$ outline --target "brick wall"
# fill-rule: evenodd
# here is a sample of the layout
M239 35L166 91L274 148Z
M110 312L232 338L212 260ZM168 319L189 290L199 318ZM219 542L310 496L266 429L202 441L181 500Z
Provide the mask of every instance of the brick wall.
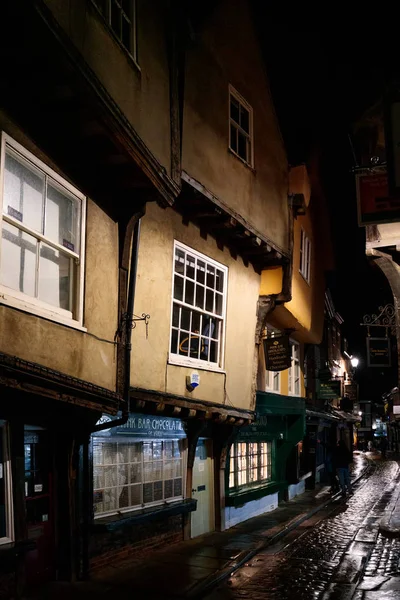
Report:
M183 540L183 519L182 515L178 515L160 520L139 524L122 526L114 531L98 532L93 532L91 536L89 552L90 552L90 571L94 572L105 567L117 562L122 562L129 557L134 557L140 554L140 558L156 549L179 542Z

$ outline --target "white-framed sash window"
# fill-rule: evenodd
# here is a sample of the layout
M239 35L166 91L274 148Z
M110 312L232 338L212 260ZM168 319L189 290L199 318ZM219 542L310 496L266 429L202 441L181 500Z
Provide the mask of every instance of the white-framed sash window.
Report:
M253 112L252 108L244 98L230 84L229 89L229 149L238 157L249 166L253 167L254 163L253 156Z
M204 368L222 368L223 362L223 355L224 329L226 314L227 267L192 249L175 240L174 249L173 286L170 350L169 361L178 364L200 366Z
M13 519L12 479L11 470L11 462L8 431L8 425L4 420L0 420L0 545L13 541L14 536Z
M85 219L86 200L84 195L35 156L3 132L1 140L0 183L1 224L0 279L1 302L73 326L83 326L83 306Z
M301 396L301 380L300 357L300 345L294 341L290 341L291 351L291 365L288 371L288 375L289 379L288 382L289 394L296 396Z
M300 248L300 265L299 270L304 279L310 284L311 264L311 242L302 227L301 231Z
M102 16L108 27L117 40L137 63L137 23L136 0L91 0Z
M230 457L229 484L230 489L259 485L272 479L272 442L236 442L231 446Z

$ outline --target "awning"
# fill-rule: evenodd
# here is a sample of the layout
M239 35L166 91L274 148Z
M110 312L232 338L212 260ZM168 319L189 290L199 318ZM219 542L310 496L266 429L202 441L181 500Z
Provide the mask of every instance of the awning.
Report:
M310 409L306 408L306 417L311 417L328 420L334 422L340 420L340 417L333 414L327 411Z
M335 409L332 409L332 413L338 416L340 420L343 420L347 422L351 422L353 423L357 422L361 419L350 413L343 411Z

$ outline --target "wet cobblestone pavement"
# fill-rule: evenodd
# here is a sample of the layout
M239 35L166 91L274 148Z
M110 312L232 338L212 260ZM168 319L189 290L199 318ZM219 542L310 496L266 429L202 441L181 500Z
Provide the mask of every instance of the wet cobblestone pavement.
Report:
M203 598L205 600L291 600L295 598L299 600L400 600L400 539L384 537L379 531L379 523L384 516L390 513L400 494L400 471L397 461L377 462L369 477L362 479L354 489L354 495L345 500L338 500L299 527L279 543L264 550L243 568L235 572L229 580Z

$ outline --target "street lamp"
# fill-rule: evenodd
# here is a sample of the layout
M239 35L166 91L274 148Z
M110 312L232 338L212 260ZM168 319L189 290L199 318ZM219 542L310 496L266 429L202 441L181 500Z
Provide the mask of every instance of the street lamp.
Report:
M351 364L353 368L357 368L359 363L359 359L356 357L351 357Z

